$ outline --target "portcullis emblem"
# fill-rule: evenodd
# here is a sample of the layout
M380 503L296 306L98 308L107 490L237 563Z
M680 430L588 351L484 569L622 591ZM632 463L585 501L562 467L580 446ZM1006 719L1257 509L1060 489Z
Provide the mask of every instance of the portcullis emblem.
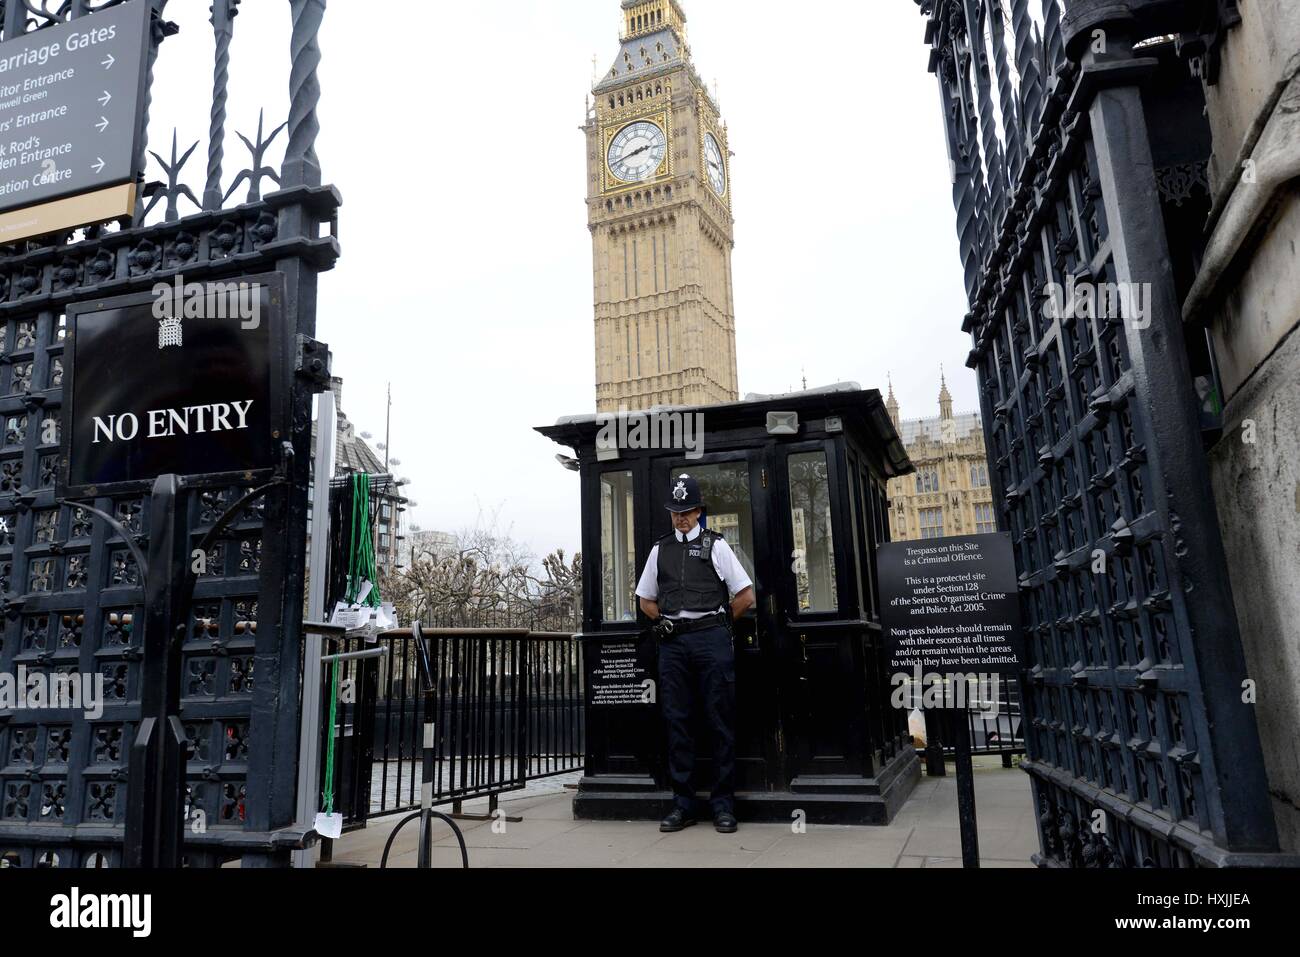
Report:
M169 346L183 346L183 335L180 317L164 317L159 321L158 340L159 351Z

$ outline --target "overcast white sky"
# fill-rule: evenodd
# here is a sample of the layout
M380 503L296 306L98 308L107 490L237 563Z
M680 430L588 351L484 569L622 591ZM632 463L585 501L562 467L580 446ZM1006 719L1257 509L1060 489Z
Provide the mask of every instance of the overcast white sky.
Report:
M383 441L386 384L393 383L392 448L417 506L407 518L423 528L456 531L488 512L538 555L579 544L578 479L553 460L559 448L530 430L564 415L594 411L591 253L585 206L584 97L592 86L592 55L603 74L618 52L619 0L501 0L467 3L334 1L323 29L319 152L326 180L340 188L342 260L322 281L317 335L332 346L348 418ZM977 410L974 374L963 365L970 341L959 329L965 308L935 77L927 73L922 21L912 0L807 0L795 6L770 0L684 0L694 59L703 78L717 81L732 144L735 227L734 275L741 391L762 393L849 379L884 392L890 371L905 418L936 414L941 363L960 412ZM181 149L201 139L186 177L201 197L212 53L206 1L173 0L167 13L183 30L162 44L149 145L165 155L173 123L180 126ZM270 128L287 118L288 3L245 0L236 22L226 180L247 161L233 129L252 135L262 105ZM284 134L268 158L278 167Z

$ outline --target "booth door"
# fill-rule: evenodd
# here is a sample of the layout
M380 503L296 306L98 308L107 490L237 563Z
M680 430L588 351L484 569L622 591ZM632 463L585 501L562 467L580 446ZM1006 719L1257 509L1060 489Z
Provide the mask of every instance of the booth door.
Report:
M783 444L774 449L770 493L772 534L768 538L772 567L780 566L769 600L774 621L771 631L779 684L783 738L783 787L793 787L799 779L866 774L868 766L865 718L869 704L866 696L865 623L859 618L863 600L856 562L857 542L854 515L838 515L845 506L855 514L858 506L851 489L842 488L844 476L832 441Z
M736 786L738 791L780 790L783 780L779 748L780 732L773 628L763 599L771 576L763 543L771 541L762 450L703 456L700 460L660 463L653 480L655 489L669 489L671 476L688 473L698 480L707 509L705 525L724 537L755 584L758 606L735 624L736 692ZM712 748L707 729L697 714L696 723L697 780L711 780ZM666 509L655 526L656 537L672 530Z

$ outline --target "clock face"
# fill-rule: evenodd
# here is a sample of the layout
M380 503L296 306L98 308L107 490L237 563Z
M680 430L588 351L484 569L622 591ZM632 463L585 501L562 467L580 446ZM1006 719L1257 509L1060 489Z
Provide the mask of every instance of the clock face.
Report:
M622 128L611 141L608 153L608 166L613 175L623 182L639 182L647 180L653 176L663 162L667 154L667 140L664 131L656 124L646 121L639 121Z
M726 176L725 165L721 149L715 137L706 131L704 141L704 153L708 178L713 189L720 197L726 193Z

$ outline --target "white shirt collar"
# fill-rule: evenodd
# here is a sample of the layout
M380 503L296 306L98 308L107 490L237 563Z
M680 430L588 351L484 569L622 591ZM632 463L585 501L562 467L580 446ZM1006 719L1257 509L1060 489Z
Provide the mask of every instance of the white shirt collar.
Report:
M693 541L698 538L701 532L701 525L697 523L690 533L684 534L674 528L674 530L678 542Z

